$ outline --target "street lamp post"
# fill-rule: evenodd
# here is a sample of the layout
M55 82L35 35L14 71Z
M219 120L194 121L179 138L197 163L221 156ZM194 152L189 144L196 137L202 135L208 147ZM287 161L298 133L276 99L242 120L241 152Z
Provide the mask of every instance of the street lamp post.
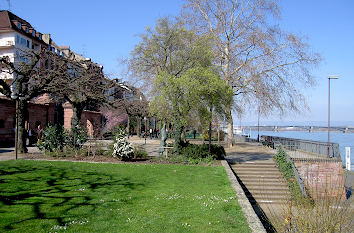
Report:
M15 112L16 118L16 125L15 140L15 157L17 161L18 157L18 128L19 124L18 119L18 99L16 99L16 103L15 103L16 105L15 110L16 114Z
M328 135L327 152L327 157L330 158L330 80L333 79L337 79L340 77L336 75L331 75L329 76L328 77Z
M260 110L258 105L258 126L257 124L258 128L258 131L257 142L260 142L260 133L259 135L260 131L260 127L259 123L260 119Z

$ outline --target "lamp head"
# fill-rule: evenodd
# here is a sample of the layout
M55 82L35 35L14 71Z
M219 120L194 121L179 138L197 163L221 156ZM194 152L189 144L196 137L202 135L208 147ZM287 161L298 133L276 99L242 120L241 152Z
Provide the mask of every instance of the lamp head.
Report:
M337 75L330 75L329 74L328 79L339 79L339 76Z

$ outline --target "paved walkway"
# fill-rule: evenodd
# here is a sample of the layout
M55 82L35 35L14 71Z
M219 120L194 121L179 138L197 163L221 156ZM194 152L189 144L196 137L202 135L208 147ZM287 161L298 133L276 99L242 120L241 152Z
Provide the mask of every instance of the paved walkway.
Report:
M148 138L145 140L144 138L140 138L136 136L132 136L127 140L132 143L136 146L140 146L145 149L149 156L159 156L159 154L160 140L158 139L153 138L153 139ZM15 148L13 147L9 147L7 148L0 148L0 161L10 160L15 159ZM99 146L101 146L105 147L112 143L112 140L99 140L95 141L90 141L85 144L91 144L89 145L95 146L95 144L99 144ZM32 147L28 147L28 152L31 153L43 153L35 146L30 146ZM18 158L24 158L27 156L22 154L18 153ZM167 142L167 143L171 143L173 142L170 138Z
M0 148L0 161L3 161L15 159L15 149L14 147L10 147L8 148ZM33 146L32 147L28 147L28 152L31 153L42 153L37 147ZM26 155L18 153L18 158L25 158L26 156Z

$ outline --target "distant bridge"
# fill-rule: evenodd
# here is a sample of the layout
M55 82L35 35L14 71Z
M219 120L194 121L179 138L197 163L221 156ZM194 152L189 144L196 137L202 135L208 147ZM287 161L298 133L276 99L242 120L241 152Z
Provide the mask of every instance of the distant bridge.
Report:
M324 132L328 131L328 128L324 126L261 126L260 124L259 129L261 131L272 131L276 132L287 131L296 131L315 132ZM333 132L352 133L354 133L354 127L346 127L342 126L344 127L330 127L330 131ZM253 131L258 131L258 126L242 126L242 129L247 132L247 130L251 129ZM240 127L236 129L240 130Z

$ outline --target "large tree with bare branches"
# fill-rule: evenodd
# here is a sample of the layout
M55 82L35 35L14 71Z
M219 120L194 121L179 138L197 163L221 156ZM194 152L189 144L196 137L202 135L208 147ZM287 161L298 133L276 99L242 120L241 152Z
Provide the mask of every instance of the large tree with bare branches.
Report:
M305 104L304 97L298 87L312 86L314 82L310 71L320 60L320 56L310 51L310 47L303 38L293 34L285 32L271 22L279 15L278 0L186 0L183 10L183 17L198 33L210 35L214 42L214 63L221 67L221 76L233 89L236 100L243 100L251 102L255 98L270 111L276 109L282 112L286 110L298 110ZM227 118L228 126L228 141L230 146L232 145L233 129L232 109L229 109Z
M47 93L55 81L55 75L50 68L43 67L44 61L51 61L52 68L56 68L56 72L59 73L66 72L62 69L65 62L63 58L47 50L38 51L34 50L18 50L18 54L14 60L8 57L0 57L2 75L4 75L12 78L7 80L5 79L0 79L0 92L4 95L9 98L15 99L17 103L16 111L18 123L18 147L21 153L26 153L27 151L25 140L26 140L25 122L26 118L27 106L28 101L42 94Z
M112 85L112 81L104 77L102 67L97 64L92 62L89 60L77 60L71 57L65 59L62 69L67 71L58 73L56 70L51 71L56 74L56 85L51 85L50 92L58 98L67 101L71 104L73 111L73 115L71 119L71 127L74 128L81 124L81 117L83 110L98 110L100 106L108 102L106 92Z

